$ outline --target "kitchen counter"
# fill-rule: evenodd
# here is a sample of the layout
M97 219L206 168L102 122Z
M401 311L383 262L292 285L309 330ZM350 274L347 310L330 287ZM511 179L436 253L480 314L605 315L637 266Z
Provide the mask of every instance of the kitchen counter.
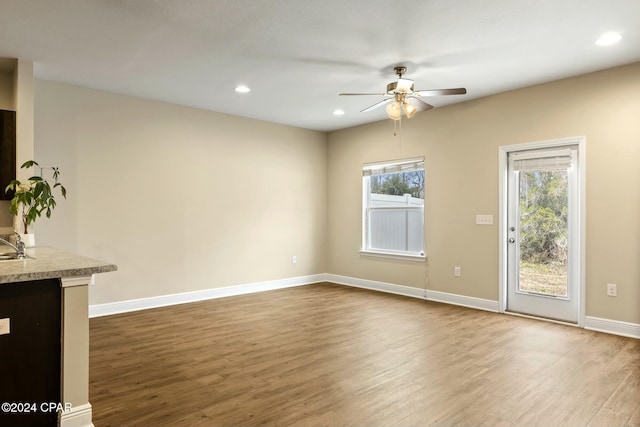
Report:
M97 273L111 272L117 270L116 265L63 251L50 247L34 247L26 249L26 254L30 257L22 260L16 260L0 261L0 283L11 283L56 278L63 278L87 276ZM5 245L0 245L0 252L12 252L11 248Z
M92 427L92 408L89 402L89 346L88 285L93 284L94 274L116 271L116 265L63 251L50 247L33 247L26 250L27 259L0 260L0 318L4 322L0 332L0 365L8 375L3 375L0 385L0 402L38 402L37 408L28 413L3 414L8 420L0 425L41 425L67 427ZM62 405L65 409L60 412L39 409L43 402ZM10 253L14 250L5 245L0 245L0 253Z

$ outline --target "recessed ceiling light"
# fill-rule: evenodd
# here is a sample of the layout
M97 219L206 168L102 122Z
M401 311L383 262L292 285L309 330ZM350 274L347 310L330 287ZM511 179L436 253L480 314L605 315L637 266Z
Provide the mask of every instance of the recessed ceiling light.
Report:
M246 86L242 85L240 85L235 88L235 90L236 92L241 93L246 93L250 92L250 88Z
M616 32L608 32L603 34L596 40L596 44L600 46L607 46L612 45L618 42L622 39L622 35L620 33Z
M334 110L333 114L338 116L340 115L344 115L345 113L344 111L340 109L335 109L337 110Z

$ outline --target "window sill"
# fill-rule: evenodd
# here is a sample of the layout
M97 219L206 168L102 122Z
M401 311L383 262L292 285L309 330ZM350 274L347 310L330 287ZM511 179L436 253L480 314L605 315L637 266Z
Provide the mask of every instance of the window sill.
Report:
M426 255L414 255L406 254L391 252L375 251L369 250L360 250L361 255L374 257L385 258L398 259L411 261L424 262L426 261Z

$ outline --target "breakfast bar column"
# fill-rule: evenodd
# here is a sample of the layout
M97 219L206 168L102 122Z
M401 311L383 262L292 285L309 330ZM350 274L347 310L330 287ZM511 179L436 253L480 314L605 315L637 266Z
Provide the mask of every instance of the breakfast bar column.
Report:
M66 406L60 414L59 427L92 427L92 408L89 402L89 329L88 306L88 285L94 283L94 276L61 278L62 292L62 365L61 404Z

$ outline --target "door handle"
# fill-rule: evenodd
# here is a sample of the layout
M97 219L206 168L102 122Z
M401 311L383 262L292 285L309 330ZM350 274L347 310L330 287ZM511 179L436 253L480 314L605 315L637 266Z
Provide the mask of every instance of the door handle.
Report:
M510 243L515 243L515 238L509 238L508 241Z

